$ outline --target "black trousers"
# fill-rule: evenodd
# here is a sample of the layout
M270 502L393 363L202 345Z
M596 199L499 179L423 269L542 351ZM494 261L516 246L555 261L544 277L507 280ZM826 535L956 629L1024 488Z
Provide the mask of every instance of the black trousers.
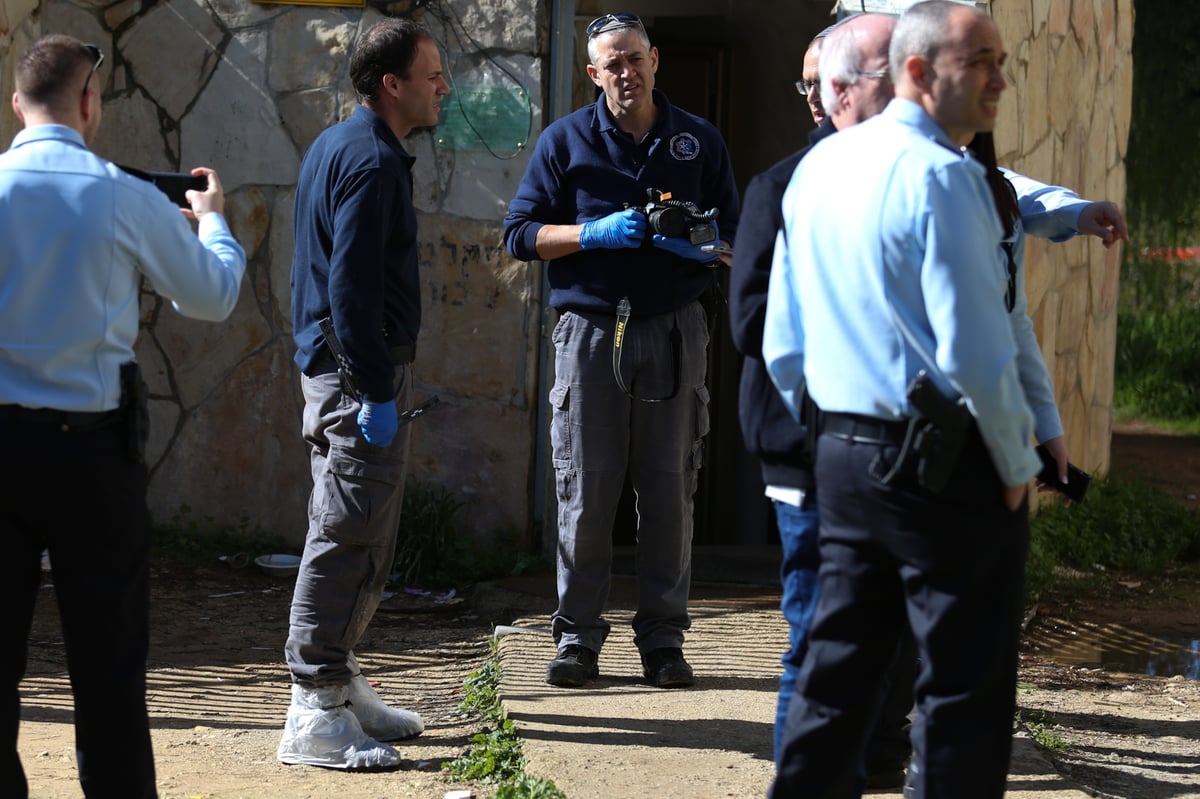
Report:
M87 798L138 799L156 796L154 767L145 699L145 670L148 646L150 522L146 502L147 467L134 463L124 454L120 422L112 422L94 430L65 432L57 425L8 420L0 422L0 438L8 447L0 463L0 541L5 549L0 566L0 700L0 795L13 799L26 799L29 790L17 751L20 708L19 683L24 675L33 610L41 581L41 552L49 549L75 706L74 719L80 783Z
M820 597L809 635L809 646L786 722L782 758L771 797L817 799L858 796L862 788L857 769L882 700L886 674L906 625L912 629L921 663L915 686L917 713L912 732L913 758L918 767L916 799L999 799L1003 795L1011 749L1020 622L1029 534L1027 505L1013 513L1003 504L1003 488L977 430L966 445L949 485L936 496L918 486L913 468L904 470L886 487L872 474L884 474L898 455L893 445L854 443L826 435L819 438L816 471L820 515Z

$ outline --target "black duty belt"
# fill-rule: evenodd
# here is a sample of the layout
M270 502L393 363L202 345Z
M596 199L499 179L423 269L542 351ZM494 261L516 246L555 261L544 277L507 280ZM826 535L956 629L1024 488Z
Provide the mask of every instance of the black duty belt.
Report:
M858 443L884 445L900 445L904 442L909 426L909 420L886 420L857 414L821 412L820 428L822 433L841 439Z
M0 421L24 423L58 427L63 431L84 431L102 427L118 420L120 413L120 409L98 412L66 411L47 408L32 408L16 405L0 405Z

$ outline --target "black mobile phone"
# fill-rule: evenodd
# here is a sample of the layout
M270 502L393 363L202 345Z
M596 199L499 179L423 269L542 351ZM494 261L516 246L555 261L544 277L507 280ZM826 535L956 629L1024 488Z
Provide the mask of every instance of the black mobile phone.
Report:
M203 175L199 176L193 176L187 173L148 171L122 165L117 165L124 171L134 176L152 183L164 193L173 203L182 208L190 207L185 194L188 190L205 191L207 187L207 177Z
M1059 478L1057 462L1044 445L1037 445L1036 450L1044 466L1037 476L1038 480L1062 493L1073 502L1078 503L1083 502L1091 480L1091 475L1072 464L1068 464L1068 481L1065 485Z

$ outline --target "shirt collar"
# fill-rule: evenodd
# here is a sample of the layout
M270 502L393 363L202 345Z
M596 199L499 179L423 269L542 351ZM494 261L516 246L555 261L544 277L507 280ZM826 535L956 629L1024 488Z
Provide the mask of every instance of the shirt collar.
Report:
M925 110L922 106L915 102L904 98L894 97L885 109L883 113L902 124L915 128L921 134L961 156L964 150L952 141L946 132Z
M657 113L655 122L648 134L648 138L660 130L669 130L673 124L673 113L671 104L665 94L656 87L652 92L652 97ZM613 116L606 102L606 96L602 92L597 99L594 108L594 118L593 127L602 132L608 132L619 129Z
M415 158L406 151L402 143L381 116L366 106L360 103L356 107L352 118L370 127L375 134L390 147L394 150L411 165L415 162Z
M16 134L12 142L13 148L32 142L41 141L60 141L78 146L84 149L88 149L81 134L73 128L63 124L44 124L25 128Z

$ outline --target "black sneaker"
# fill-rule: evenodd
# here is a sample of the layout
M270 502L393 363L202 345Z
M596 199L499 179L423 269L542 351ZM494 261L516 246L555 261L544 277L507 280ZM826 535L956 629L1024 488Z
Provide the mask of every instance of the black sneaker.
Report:
M580 645L572 645L562 646L555 659L547 664L545 678L547 683L562 687L580 687L598 676L598 653Z
M653 686L663 688L688 687L694 684L693 670L683 657L682 650L677 647L664 647L642 654L643 672L646 679Z

